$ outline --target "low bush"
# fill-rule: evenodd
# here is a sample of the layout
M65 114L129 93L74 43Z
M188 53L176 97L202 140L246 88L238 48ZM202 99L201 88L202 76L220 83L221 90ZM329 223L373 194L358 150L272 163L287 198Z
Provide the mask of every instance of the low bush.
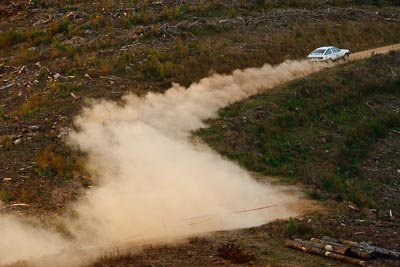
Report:
M47 105L48 101L48 96L38 93L36 93L31 96L30 96L26 102L21 105L20 110L20 114L24 116L29 115L40 110L43 106Z
M0 188L0 200L3 202L7 203L13 201L15 199L13 193L8 190L4 188Z
M235 264L241 264L248 263L255 260L256 258L254 254L245 251L242 247L235 243L231 242L227 242L218 247L218 248L217 252L218 256Z
M295 219L290 218L287 224L287 230L288 236L293 237L299 237L307 239L312 237L313 235L313 229L306 222Z

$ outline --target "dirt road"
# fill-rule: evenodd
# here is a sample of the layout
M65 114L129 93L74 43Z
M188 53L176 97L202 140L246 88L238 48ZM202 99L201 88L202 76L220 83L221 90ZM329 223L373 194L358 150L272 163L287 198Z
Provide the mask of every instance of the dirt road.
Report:
M400 50L400 44L396 44L392 45L376 48L359 52L358 52L351 54L349 59L352 61L364 59L376 54L385 54L390 52L391 51L396 51Z

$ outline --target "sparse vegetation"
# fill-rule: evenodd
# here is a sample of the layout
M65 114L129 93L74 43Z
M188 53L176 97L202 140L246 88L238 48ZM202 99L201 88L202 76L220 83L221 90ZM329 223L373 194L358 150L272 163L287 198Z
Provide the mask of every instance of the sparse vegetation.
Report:
M290 218L287 224L287 231L289 236L292 237L299 237L307 239L311 238L313 235L313 230L307 222L301 221L294 219Z
M39 93L35 93L24 103L21 105L20 110L20 114L24 116L30 115L31 114L39 110L45 106L48 102L48 97L45 95Z
M125 264L133 264L136 262L137 256L135 257L134 253L128 251L128 252L121 251L117 251L109 254L105 254L101 256L89 266L94 267L104 267L113 266L114 264L118 264L122 262Z
M218 256L231 262L235 264L239 264L248 263L254 261L256 257L252 254L245 251L242 247L235 243L229 242L227 242L218 247Z
M3 202L7 203L13 201L15 199L12 193L8 190L4 188L0 188L0 200Z
M5 107L0 106L0 121L1 121L5 118L6 114L4 108Z
M83 170L83 164L78 150L73 152L66 149L62 153L56 149L55 145L47 145L43 151L39 151L36 155L36 159L38 167L35 170L38 175L44 177L49 177L60 176L66 178L71 178L74 172L80 171L82 174Z
M0 136L0 152L3 148L3 150L10 149L12 145L12 139L11 137L7 135L2 135L4 136Z

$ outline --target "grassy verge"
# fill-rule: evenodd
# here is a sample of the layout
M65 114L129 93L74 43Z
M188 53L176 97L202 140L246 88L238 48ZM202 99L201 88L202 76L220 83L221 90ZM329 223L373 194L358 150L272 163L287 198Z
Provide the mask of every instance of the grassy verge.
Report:
M211 127L198 132L214 149L251 170L273 175L277 175L301 181L308 186L312 197L322 199L328 197L338 200L350 200L361 206L375 207L374 195L382 188L361 175L360 170L361 163L368 158L375 144L387 136L391 130L400 130L400 117L394 110L400 102L400 79L395 73L399 72L400 53L393 53L386 56L377 56L363 62L355 63L333 70L327 71L298 81L282 89L260 95L220 111L221 119L210 122Z

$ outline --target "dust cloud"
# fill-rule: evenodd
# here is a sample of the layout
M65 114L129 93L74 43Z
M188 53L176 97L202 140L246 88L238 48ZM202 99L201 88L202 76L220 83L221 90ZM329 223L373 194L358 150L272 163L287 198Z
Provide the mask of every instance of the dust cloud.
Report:
M98 182L97 186L88 191L84 199L75 205L76 218L66 222L77 244L84 248L109 242L150 242L154 240L169 240L182 236L216 230L255 226L279 218L286 218L296 214L285 206L296 200L274 186L258 183L237 165L226 160L203 144L194 143L190 136L192 132L205 126L204 120L216 117L218 110L232 103L318 71L329 66L324 63L315 64L305 61L288 61L276 66L266 65L262 67L235 71L229 75L215 75L203 79L187 88L175 84L163 94L150 93L142 98L132 94L124 96L121 103L103 100L91 102L74 121L78 130L69 135L67 142L87 154L87 168ZM37 229L0 217L0 262L16 260L53 253L69 243L54 233ZM264 206L274 206L266 209L250 210ZM26 253L18 253L22 247Z
M6 216L0 216L0 264L7 263L21 259L27 259L43 255L47 255L57 253L68 246L68 242L62 238L59 234L51 231L35 227L30 224L25 224L18 221L15 218Z

